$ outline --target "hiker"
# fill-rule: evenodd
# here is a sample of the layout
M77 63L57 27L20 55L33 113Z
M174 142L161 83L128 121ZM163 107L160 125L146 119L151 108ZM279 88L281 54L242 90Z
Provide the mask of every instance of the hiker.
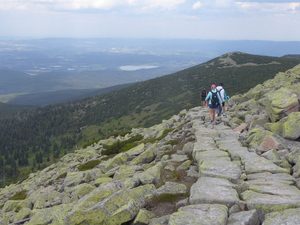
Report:
M203 88L202 92L201 93L202 106L207 106L207 104L208 106L207 101L205 101L206 96L207 98L207 93L206 88Z
M220 83L219 86L216 87L216 89L219 94L221 98L222 104L220 105L219 106L217 110L216 111L218 116L221 116L222 113L225 118L227 117L227 116L225 112L226 111L225 106L225 101L228 101L228 96L227 98L226 93L224 88L224 84L222 83Z
M216 90L216 85L212 84L214 85L211 85L211 91L210 91L205 99L205 101L209 101L209 105L210 117L211 121L210 124L214 124L215 122L214 123L216 111L216 109L219 107L217 106L222 104L222 101L219 94Z

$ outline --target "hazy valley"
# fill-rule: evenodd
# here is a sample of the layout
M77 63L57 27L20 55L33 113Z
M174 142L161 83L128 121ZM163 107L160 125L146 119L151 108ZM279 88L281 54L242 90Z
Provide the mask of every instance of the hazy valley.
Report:
M0 102L15 104L42 106L86 97L96 94L95 90L122 84L129 84L143 81L170 74L189 68L229 52L238 51L254 54L280 57L289 54L291 58L300 48L300 42L239 41L188 40L141 39L54 39L20 40L1 40L0 45L0 75L1 79L0 88ZM105 90L100 92L105 93Z

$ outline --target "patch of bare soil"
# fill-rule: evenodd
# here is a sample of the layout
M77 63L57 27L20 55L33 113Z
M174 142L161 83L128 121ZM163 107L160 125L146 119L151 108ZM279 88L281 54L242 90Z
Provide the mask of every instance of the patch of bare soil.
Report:
M150 211L156 215L156 217L159 217L171 214L176 211L174 203L168 202L164 202L162 203L158 203L155 205L149 206L148 209Z

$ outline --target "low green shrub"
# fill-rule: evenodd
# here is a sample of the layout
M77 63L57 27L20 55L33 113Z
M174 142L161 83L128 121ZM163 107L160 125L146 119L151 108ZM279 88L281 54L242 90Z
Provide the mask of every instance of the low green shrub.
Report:
M104 149L102 153L105 155L108 155L117 154L121 152L124 152L138 145L139 144L138 142L143 139L143 136L139 134L135 136L130 138L130 139L123 141L118 141L112 145L110 146L106 145L102 146L104 147Z
M84 164L79 165L78 168L79 171L84 171L92 169L97 166L100 162L100 160L91 160L93 161L89 161Z
M22 190L24 191L21 191L10 197L9 200L22 200L26 199L27 195L27 191L26 190Z
M105 138L108 138L112 136L116 136L114 137L120 136L124 137L124 136L132 131L128 130L125 130L123 131L116 131L106 136Z

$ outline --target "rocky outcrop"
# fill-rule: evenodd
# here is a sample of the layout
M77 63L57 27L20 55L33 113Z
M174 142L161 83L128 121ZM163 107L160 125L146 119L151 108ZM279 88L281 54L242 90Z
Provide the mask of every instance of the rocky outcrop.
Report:
M92 224L115 225L127 224L138 225L144 224L155 225L240 224L297 224L299 220L300 200L300 155L299 132L300 66L283 73L278 74L275 78L255 87L245 94L233 97L228 103L228 118L218 117L215 125L210 125L208 108L201 107L185 110L153 127L135 129L123 137L112 137L63 157L55 164L31 175L22 182L0 189L1 212L0 224L28 224L32 225L55 224L59 225ZM133 141L135 145L121 152L109 154L109 146L138 136L142 139Z

